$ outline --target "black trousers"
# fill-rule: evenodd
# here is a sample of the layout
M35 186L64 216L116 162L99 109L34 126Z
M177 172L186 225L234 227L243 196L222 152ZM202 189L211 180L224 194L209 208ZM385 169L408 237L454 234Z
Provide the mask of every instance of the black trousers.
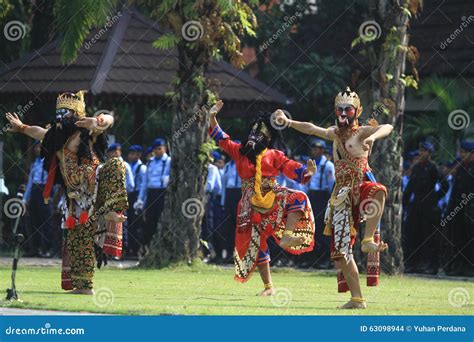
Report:
M225 242L225 248L231 257L233 254L235 243L235 233L237 221L237 207L242 195L240 188L227 188L226 190L224 208L224 220L222 225L218 229L218 231L221 235Z
M141 243L141 237L143 234L143 215L137 215L133 207L138 198L138 191L128 193L129 208L127 212L127 228L128 242L126 247L128 252L137 252Z
M31 239L36 249L41 249L42 251L46 251L56 249L53 243L53 238L51 221L52 215L50 205L44 203L43 195L44 185L33 185L28 207L30 216L31 229L29 229L27 239Z
M164 207L165 193L167 189L147 189L147 198L145 206L144 214L145 218L144 231L142 240L142 244L149 245L151 241L153 236L157 229L157 225Z

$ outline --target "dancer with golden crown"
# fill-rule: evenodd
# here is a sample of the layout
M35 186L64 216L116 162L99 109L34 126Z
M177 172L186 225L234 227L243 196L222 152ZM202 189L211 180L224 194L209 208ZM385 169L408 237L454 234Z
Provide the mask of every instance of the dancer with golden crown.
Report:
M275 178L281 173L303 184L307 183L317 170L314 161L309 160L307 165L303 165L286 157L284 153L276 149L281 137L281 133L271 125L271 113L261 113L252 121L247 140L242 143L233 142L217 123L216 116L223 106L224 102L220 101L210 109L210 126L209 133L219 146L223 150L235 161L238 174L242 180L242 197L238 205L237 216L236 239L234 253L235 279L240 282L246 282L257 266L265 288L259 295L268 296L275 293L270 272L270 257L267 240L271 235L280 246L291 254L300 254L312 250L314 243L314 221L313 214L309 200L304 192L289 189L278 184Z
M126 219L122 213L128 208L127 195L125 187L125 166L117 157L105 161L105 152L107 145L105 130L113 125L113 116L106 114L101 114L95 117L87 117L84 98L84 90L77 93L62 93L57 99L55 120L46 128L38 126L29 126L23 123L16 113L7 113L6 117L11 126L10 131L22 133L30 137L41 141L45 170L49 173L43 194L46 204L49 199L54 184L60 184L65 190L66 197L63 222L62 288L74 294L93 294L93 279L96 261L99 267L106 260L105 255L120 256L122 251L122 222Z
M375 140L388 136L393 128L390 124L378 125L375 120L371 120L369 125L359 125L358 119L362 113L362 108L359 96L348 87L345 91L338 93L335 100L336 126L325 128L319 127L311 123L294 121L286 117L282 110L278 110L275 114L275 119L279 125L287 125L303 133L316 136L333 141L333 154L335 169L336 183L326 211L326 226L323 234L332 236L331 249L331 259L335 262L338 273L338 292L351 291L351 300L339 308L346 309L362 309L368 307L362 295L357 265L354 260L352 250L359 224L362 220L366 220L364 237L361 243L361 248L364 253L368 253L367 286L378 286L379 262L379 252L386 250L388 245L380 241L378 229L384 206L387 193L385 186L376 182L373 174L368 164L368 158L370 154Z

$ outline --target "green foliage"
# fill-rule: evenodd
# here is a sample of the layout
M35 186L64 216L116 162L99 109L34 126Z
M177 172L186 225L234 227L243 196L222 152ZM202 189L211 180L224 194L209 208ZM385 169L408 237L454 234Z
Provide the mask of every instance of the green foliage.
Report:
M170 33L166 33L153 42L153 47L163 50L171 49L175 47L179 41L179 38L174 34Z
M406 121L406 127L404 135L404 139L408 147L416 147L419 141L427 137L431 137L436 143L438 148L434 158L439 161L446 160L451 160L455 158L457 146L459 140L468 138L473 136L472 127L462 130L456 130L451 128L448 121L449 114L456 110L462 109L468 113L474 113L474 97L471 95L465 95L462 90L450 80L434 77L423 82L420 89L420 94L435 99L439 105L439 109L435 112L425 113L418 115L407 116ZM474 120L473 115L470 114L470 123Z
M58 31L63 34L61 45L61 58L64 63L70 63L76 58L79 50L93 27L99 27L104 25L108 21L116 6L117 0L100 0L102 1L88 0L75 1L67 0L56 0L54 8Z

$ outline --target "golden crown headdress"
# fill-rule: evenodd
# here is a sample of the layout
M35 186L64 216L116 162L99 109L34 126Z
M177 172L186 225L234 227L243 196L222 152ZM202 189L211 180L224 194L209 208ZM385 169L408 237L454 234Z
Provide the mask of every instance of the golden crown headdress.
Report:
M84 89L76 93L64 93L59 95L57 99L56 108L57 109L63 108L73 110L80 118L84 118L86 115L84 96L86 92Z
M354 106L356 109L356 117L360 116L362 112L362 108L359 97L356 92L352 91L351 91L350 87L347 87L345 91L339 92L335 98L335 107L337 107L341 105L348 104Z

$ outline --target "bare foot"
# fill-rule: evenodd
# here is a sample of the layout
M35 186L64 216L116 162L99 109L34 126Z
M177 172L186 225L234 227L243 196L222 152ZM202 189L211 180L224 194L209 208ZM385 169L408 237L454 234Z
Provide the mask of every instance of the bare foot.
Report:
M68 293L73 294L77 294L90 295L94 295L95 293L93 289L75 289L71 291Z
M371 241L364 242L361 244L361 248L362 252L366 253L377 252L381 252L385 251L388 247L388 244L387 244L382 241L380 243L376 244L373 240Z
M297 237L286 235L284 235L280 241L280 247L285 248L293 247L296 246L300 245L304 242L304 238L302 237Z
M350 300L345 304L341 306L338 307L338 309L366 309L367 307L367 305L365 301L363 302L357 302Z
M275 294L275 290L272 288L268 289L266 289L261 292L258 294L256 295L259 296L271 296Z

